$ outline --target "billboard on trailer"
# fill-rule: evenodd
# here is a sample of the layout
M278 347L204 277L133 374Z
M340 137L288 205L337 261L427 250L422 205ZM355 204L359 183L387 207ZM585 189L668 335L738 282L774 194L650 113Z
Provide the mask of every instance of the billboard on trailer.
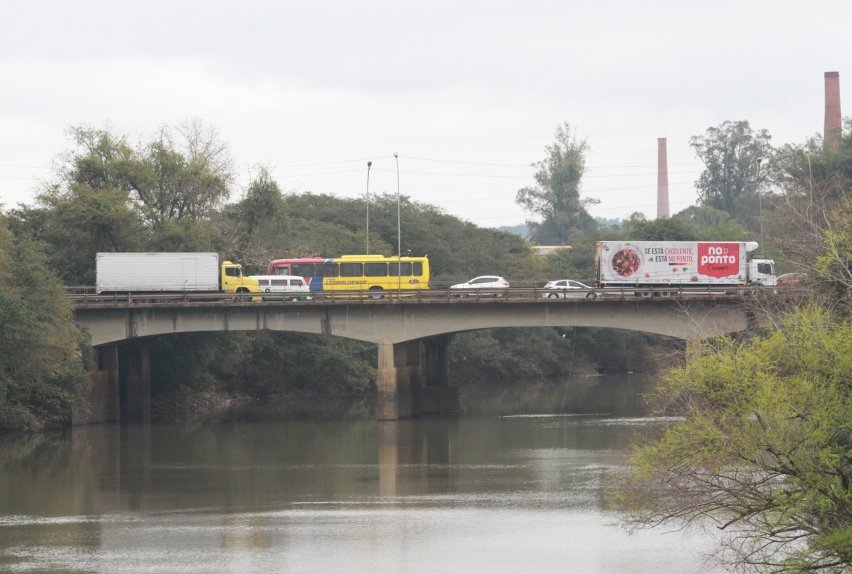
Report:
M748 280L747 252L750 244L743 242L636 241L602 241L597 243L598 283L602 285L695 285L718 284L733 285L745 284Z

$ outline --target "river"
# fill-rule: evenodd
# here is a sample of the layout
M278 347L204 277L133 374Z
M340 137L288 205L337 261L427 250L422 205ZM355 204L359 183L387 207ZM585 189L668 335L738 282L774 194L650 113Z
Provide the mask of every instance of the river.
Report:
M468 408L459 416L381 423L370 419L225 422L190 425L103 425L75 428L63 434L3 439L0 445L0 571L52 573L315 573L328 572L367 573L505 572L628 573L722 572L704 561L713 548L712 538L700 533L647 530L630 534L623 527L605 486L609 477L623 468L626 449L639 436L656 433L671 420L647 416L630 384L603 386L595 382L579 408L572 408L567 388L548 395L541 409L523 403L512 393L496 393L473 409L474 394L461 397Z

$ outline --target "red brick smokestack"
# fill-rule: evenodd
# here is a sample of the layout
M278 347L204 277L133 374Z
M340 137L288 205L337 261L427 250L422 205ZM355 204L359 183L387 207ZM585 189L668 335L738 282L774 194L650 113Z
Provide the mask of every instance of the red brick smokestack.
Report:
M657 218L665 218L669 217L669 191L668 182L667 155L666 138L658 138L658 179L657 202Z
M825 110L824 133L824 146L826 150L833 151L838 151L842 133L840 102L839 72L825 72L824 76L825 80Z

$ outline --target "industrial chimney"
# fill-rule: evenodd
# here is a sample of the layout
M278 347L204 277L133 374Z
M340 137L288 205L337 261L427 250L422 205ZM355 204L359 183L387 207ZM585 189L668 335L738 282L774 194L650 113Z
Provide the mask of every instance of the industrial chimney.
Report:
M668 181L667 158L666 138L658 138L658 178L657 201L657 218L665 218L669 217L669 192Z
M825 72L824 76L825 80L825 110L824 133L824 148L829 151L836 151L839 149L842 133L840 101L839 73L835 71L831 72Z

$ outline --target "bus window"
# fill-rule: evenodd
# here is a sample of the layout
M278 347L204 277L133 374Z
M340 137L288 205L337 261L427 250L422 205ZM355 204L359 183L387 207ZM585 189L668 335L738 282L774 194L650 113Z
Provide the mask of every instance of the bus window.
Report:
M338 270L338 265L334 263L329 263L325 264L318 264L316 267L316 275L322 277L336 277L339 275Z
M372 277L383 277L387 276L387 263L375 263L369 262L364 264L364 272L365 276Z
M397 274L397 263L389 263L389 276L412 276L412 266L410 262L402 262L398 265L400 265L401 273Z
M413 275L416 276L422 276L423 274L423 266L422 262L418 261L414 262L413 263Z
M340 271L340 277L359 277L363 276L363 267L361 263L339 263Z
M314 275L314 264L292 264L292 273L283 273L285 274L289 274L309 277Z

